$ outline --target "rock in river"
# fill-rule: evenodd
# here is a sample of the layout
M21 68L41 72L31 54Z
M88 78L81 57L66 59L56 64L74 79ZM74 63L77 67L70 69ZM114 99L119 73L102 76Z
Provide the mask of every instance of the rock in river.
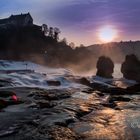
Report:
M140 60L137 60L139 59L135 56L137 55L132 54L131 55L127 55L124 62L123 63L121 68L121 72L123 73L124 78L132 80L137 80L135 81L140 82Z
M101 56L101 58L100 56L97 62L97 66L96 64L97 71L96 75L99 76L107 78L112 78L113 71L114 67L114 63L113 62L110 58L105 56Z

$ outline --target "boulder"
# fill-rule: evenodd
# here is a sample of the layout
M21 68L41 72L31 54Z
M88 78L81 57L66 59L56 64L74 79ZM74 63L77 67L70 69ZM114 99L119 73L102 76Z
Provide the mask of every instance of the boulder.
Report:
M90 81L84 77L83 77L79 79L79 83L90 87L91 85Z
M47 84L50 86L61 86L61 82L59 81L53 81L49 80L51 81L47 81Z
M120 96L114 96L110 98L109 102L111 103L115 101L127 102L131 101L131 99L126 97Z
M138 58L137 59L136 55L132 54L131 55L127 55L124 62L123 63L121 67L121 72L123 73L123 77L130 80L136 80L134 81L140 82L140 62Z
M97 71L96 75L99 76L106 78L113 78L113 76L112 76L114 69L113 71L114 67L114 64L112 60L108 57L104 56L103 56L99 57L99 58L97 62L97 66L96 64Z
M129 87L128 86L126 90L128 90L130 92L140 92L140 84L138 84L134 85Z
M45 108L51 108L55 106L56 104L52 102L46 101L40 101L36 103L40 106L38 107L42 109Z

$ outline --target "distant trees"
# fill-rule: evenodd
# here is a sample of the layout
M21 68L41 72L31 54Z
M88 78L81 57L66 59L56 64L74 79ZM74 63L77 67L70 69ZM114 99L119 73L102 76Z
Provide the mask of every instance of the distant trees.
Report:
M52 38L56 40L57 42L59 39L59 35L61 32L59 28L56 27L52 28L54 27L49 27L45 24L43 24L42 27L42 31L44 34L44 35Z
M67 44L67 39L65 38L64 37L61 41L62 44L67 45L68 43Z
M86 47L82 44L81 43L79 47Z
M73 49L75 48L75 44L72 42L68 45Z

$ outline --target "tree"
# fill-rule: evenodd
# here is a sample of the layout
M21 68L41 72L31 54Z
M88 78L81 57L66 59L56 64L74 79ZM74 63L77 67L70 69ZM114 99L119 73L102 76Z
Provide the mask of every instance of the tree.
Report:
M53 38L54 32L54 31L53 27L50 27L49 30L49 36Z
M60 41L65 45L67 45L67 40L68 39L64 38Z
M61 32L59 28L55 27L54 30L54 38L57 42L59 38L59 35Z
M42 27L42 32L45 33L43 34L47 36L49 31L48 26L45 24L43 24Z
M70 47L74 49L75 47L75 45L72 41L69 45Z
M82 44L80 44L81 49L82 47L86 47Z

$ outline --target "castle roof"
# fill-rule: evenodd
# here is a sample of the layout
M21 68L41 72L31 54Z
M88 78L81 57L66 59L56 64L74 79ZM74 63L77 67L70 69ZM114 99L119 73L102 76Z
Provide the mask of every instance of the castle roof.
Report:
M31 16L30 13L24 14L21 13L20 15L12 15L8 18L14 20L22 20L26 18L28 16L32 17Z
M0 24L7 24L9 20L10 21L14 21L12 20L21 21L26 20L24 19L28 16L30 16L31 20L32 18L30 14L31 13L26 13L26 14L12 15L8 18L2 19L0 19Z

